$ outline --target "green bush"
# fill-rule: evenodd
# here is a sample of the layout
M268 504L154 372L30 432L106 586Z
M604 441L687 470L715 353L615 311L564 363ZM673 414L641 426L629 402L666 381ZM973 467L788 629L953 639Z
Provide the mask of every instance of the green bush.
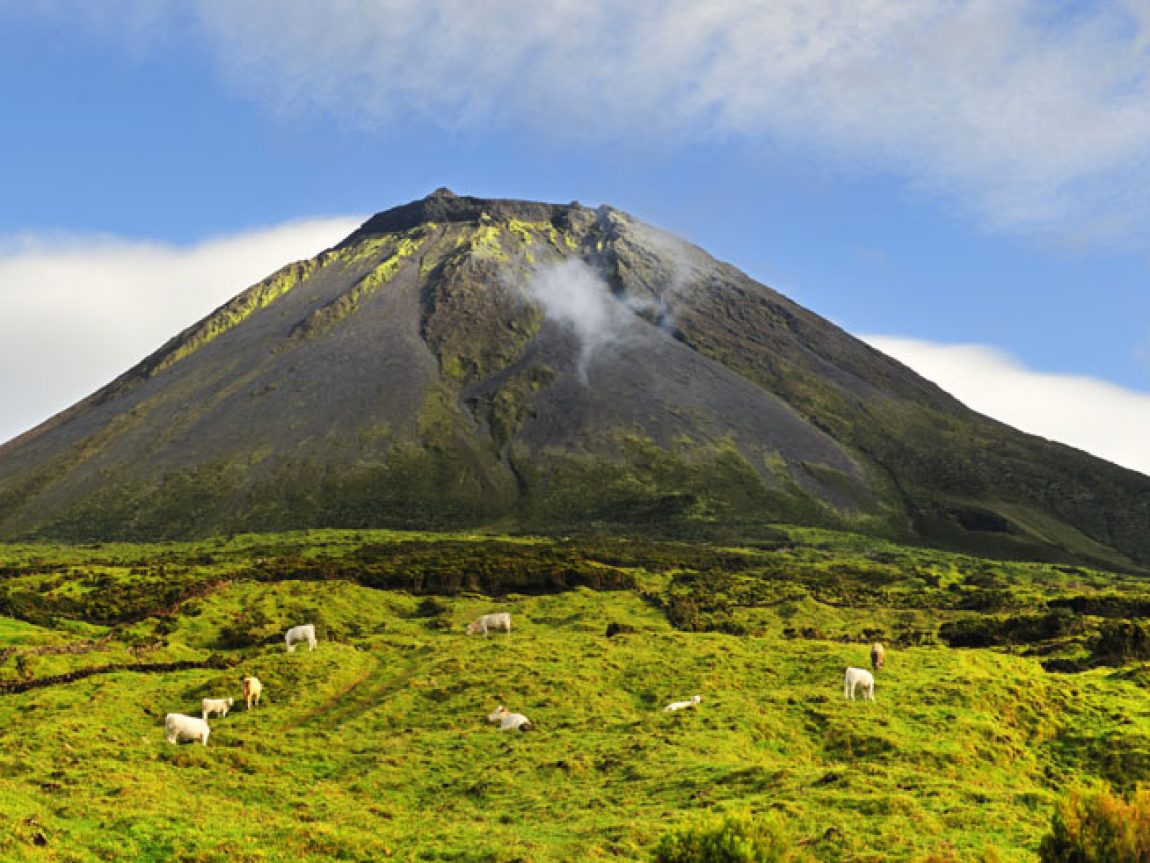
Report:
M597 590L630 590L637 586L633 575L617 568L589 563L584 548L567 545L541 543L531 544L495 541L413 540L401 542L366 544L350 552L313 557L293 553L263 560L251 566L250 577L263 581L347 579L372 588L405 590L415 594L452 596L470 591L489 595L557 593L581 587Z
M1092 659L1099 664L1120 665L1130 661L1138 661L1150 659L1150 631L1137 622L1125 620L1104 622L1097 637L1091 645Z
M1150 859L1150 789L1139 787L1129 801L1113 793L1108 785L1092 789L1075 789L1058 804L1052 819L1052 830L1041 842L1040 857L1041 863L1148 863Z
M976 648L1009 645L1033 644L1053 639L1070 637L1082 630L1082 619L1069 609L1059 608L1043 614L1010 616L1003 618L986 617L968 618L942 624L939 629L939 637L951 647L965 647Z
M916 861L916 863L1002 863L1002 858L996 849L992 847L987 847L975 857L971 857L968 853L961 852L945 842L941 848Z
M654 850L653 863L806 863L815 859L805 851L796 847L777 817L755 821L743 816L730 816L716 824L689 826L665 834Z
M227 623L221 628L219 636L215 645L216 649L243 649L278 640L280 627L273 621L258 607L248 607L233 613Z

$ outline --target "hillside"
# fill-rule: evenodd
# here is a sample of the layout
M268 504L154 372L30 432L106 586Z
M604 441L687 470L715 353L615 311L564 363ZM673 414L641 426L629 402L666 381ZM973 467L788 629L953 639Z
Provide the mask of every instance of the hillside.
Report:
M1005 861L1032 861L1055 802L1073 784L1103 777L1122 790L1150 777L1150 714L1145 699L1149 590L1144 581L1075 567L1004 563L884 544L851 535L791 529L757 548L608 540L578 544L526 538L349 532L237 537L184 545L0 546L0 784L0 857L6 860L519 860L646 860L660 835L686 822L727 812L782 813L791 837L822 861L970 860L989 850ZM237 696L242 674L257 674L267 686L262 707L214 721L209 747L165 742L161 720L167 711L195 712L202 696ZM873 704L842 699L842 668L866 664L868 643L878 637L889 647ZM516 623L513 635L467 638L463 625L490 610L510 610ZM321 641L316 652L284 653L281 632L304 619L317 623ZM500 702L527 714L538 727L525 734L500 732L482 720ZM665 715L662 705L699 692L698 709Z
M332 528L491 529L554 533L584 530L752 540L774 521L828 527L1000 557L1086 563L1129 571L1150 566L1150 478L1003 426L972 412L915 373L696 247L612 208L467 198L444 191L379 214L337 246L308 261L293 263L247 290L94 395L0 448L0 537L82 540L191 538L244 531Z

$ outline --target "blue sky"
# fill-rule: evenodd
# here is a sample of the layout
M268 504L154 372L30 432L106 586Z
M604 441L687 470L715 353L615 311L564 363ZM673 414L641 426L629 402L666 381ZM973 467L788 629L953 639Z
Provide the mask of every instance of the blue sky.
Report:
M1133 1L1083 4L1013 0L855 0L675 0L511 2L340 0L321 4L210 0L0 0L0 70L4 83L0 253L0 441L19 433L113 378L180 329L280 264L335 243L357 220L445 185L463 194L611 204L686 238L896 356L986 413L1150 473L1150 247L1150 16Z

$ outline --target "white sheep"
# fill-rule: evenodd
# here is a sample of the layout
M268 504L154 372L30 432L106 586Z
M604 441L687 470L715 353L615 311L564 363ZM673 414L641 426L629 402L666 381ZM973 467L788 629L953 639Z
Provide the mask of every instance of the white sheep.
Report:
M501 705L486 718L488 722L499 725L500 730L506 730L517 729L521 731L528 731L533 727L531 722L525 715L517 713L511 713L505 706Z
M202 718L206 720L213 715L218 714L221 718L225 716L234 703L234 699L229 697L225 699L204 698L202 701Z
M687 708L691 708L702 702L702 695L693 695L688 700L672 702L663 708L664 712L672 712Z
M466 633L470 636L481 632L486 637L489 631L506 631L509 635L511 631L511 615L507 612L484 614L468 625Z
M210 729L207 722L202 718L173 713L165 715L165 727L168 743L176 744L185 741L200 741L205 746L207 745Z
M294 626L286 631L285 636L286 648L288 652L294 652L296 643L306 641L309 645L310 650L314 651L316 647L317 641L314 624L306 624L304 625Z
M874 701L874 691L875 681L871 672L861 668L853 667L848 667L845 672L844 685L844 697L854 700L856 689L861 686L863 691L863 699Z
M259 679L253 676L241 678L243 696L247 710L252 709L253 705L258 706L262 691L262 684Z

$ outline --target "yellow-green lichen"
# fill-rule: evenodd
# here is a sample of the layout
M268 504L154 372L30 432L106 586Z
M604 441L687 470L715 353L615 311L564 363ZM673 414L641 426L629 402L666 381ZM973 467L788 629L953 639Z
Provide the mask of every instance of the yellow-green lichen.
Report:
M366 239L353 246L338 250L331 255L345 266L369 260L374 257L385 255L390 258L395 254L403 251L404 246L414 241L422 242L438 228L437 224L429 222L421 225L417 228L404 234L391 233Z
M391 423L384 421L364 428L359 431L357 435L361 448L367 449L376 447L380 444L386 442L392 437L393 431Z
M340 262L348 265L363 261L378 254L394 241L393 235L384 235L386 236L372 238L362 241L354 246L339 250L334 256Z
M219 336L241 323L258 310L264 309L310 276L318 266L315 259L290 264L237 296L198 324L165 356L154 367L153 374L161 372L195 352Z
M510 219L507 224L508 230L519 239L522 244L529 249L539 243L547 243L561 253L565 248L572 250L577 249L577 244L573 237L566 232L560 232L551 222L531 222L514 219Z
M406 260L416 253L427 240L427 234L421 231L417 234L400 237L395 241L392 253L356 283L350 290L331 302L313 312L302 325L292 332L294 337L308 337L344 319L354 311L366 296L374 292L393 278Z
M497 224L481 224L471 233L468 244L468 250L472 256L482 259L484 258L505 261L508 257L501 240L502 230Z
M359 282L355 290L360 295L376 290L392 278L399 269L405 259L416 253L426 240L426 235L417 238L405 237L399 240L392 255L379 264L366 276Z
M460 357L458 356L448 356L443 358L442 363L442 370L445 375L456 380L463 380L466 374L466 370Z

